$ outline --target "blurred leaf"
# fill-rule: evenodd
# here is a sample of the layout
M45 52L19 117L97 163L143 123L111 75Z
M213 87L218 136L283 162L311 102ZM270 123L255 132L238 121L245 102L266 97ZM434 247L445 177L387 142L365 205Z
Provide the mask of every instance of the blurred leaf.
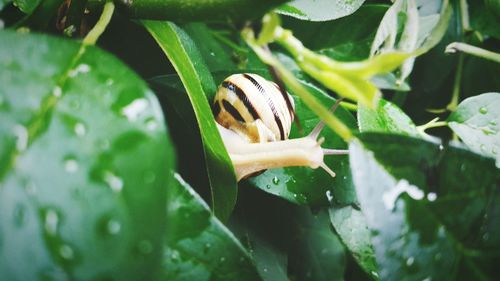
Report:
M455 279L467 276L469 280L494 278L497 264L500 258L500 244L498 238L489 235L499 233L498 212L494 202L500 198L499 181L499 171L491 160L465 150L432 142L397 135L369 134L358 134L358 140L350 144L350 162L357 194L369 226L372 231L372 239L379 267L379 275L382 280L410 280L430 278L434 280Z
M292 280L308 280L321 281L342 280L344 277L344 273L346 261L345 250L338 238L333 232L330 226L328 215L325 211L321 211L317 214L313 215L309 209L305 208L301 208L296 217L298 231L292 241L293 248L289 258L289 270Z
M469 9L470 21L471 27L475 30L479 32L484 36L490 36L500 40L500 29L498 28L498 24L500 20L500 6L497 0L478 0L476 1L467 1ZM490 5L486 2L496 2L496 9L494 8L495 4Z
M304 0L295 0L290 3L285 4L275 10L281 14L297 18L302 20L315 21L329 21L349 15L353 13L362 5L365 0L353 0L349 1L341 0L318 0L314 1Z
M376 109L374 110L360 104L358 106L358 120L359 130L362 132L381 132L394 133L411 136L418 136L418 132L416 127L412 120L398 107L388 101L381 99Z
M114 57L94 47L83 47L75 42L39 35L0 31L0 38L0 133L0 235L1 239L0 258L0 274L3 280L90 280L101 279L126 280L153 279L158 272L161 255L161 238L164 229L166 188L172 179L167 172L173 167L173 151L167 137L161 110L154 95L140 78Z
M0 12L4 7L5 6L11 2L13 1L11 0L0 0Z
M499 133L500 129L500 93L486 93L480 95L468 98L460 103L455 112L452 113L447 120L450 127L464 142L469 147L476 152L496 159L498 168L500 165L500 137Z
M20 10L26 14L28 14L32 13L35 9L43 0L12 0L15 6L17 6ZM3 1L6 2L8 1Z
M162 280L200 280L261 280L254 264L249 254L234 235L212 214L209 208L199 196L177 173L175 177L176 183L169 188L168 195L167 224L165 238L166 247L164 254Z
M211 206L217 216L223 221L227 220L233 209L236 201L237 193L237 185L232 164L227 153L216 126L207 98L211 93L215 93L216 87L212 77L196 46L186 33L176 25L170 22L148 21L142 21L145 26L156 40L174 66L183 83L195 112L203 143L206 163L211 188L212 202Z

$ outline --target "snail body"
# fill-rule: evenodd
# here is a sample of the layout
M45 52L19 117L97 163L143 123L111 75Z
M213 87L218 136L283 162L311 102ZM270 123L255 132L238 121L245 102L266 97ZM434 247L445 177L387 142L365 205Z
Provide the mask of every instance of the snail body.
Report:
M257 172L271 168L294 166L307 166L313 168L321 167L334 177L335 173L324 164L323 159L324 154L347 154L346 150L330 150L321 148L322 138L316 140L323 126L321 122L308 136L295 139L288 139L295 114L295 107L293 99L285 90L280 88L277 84L256 74L245 73L231 75L224 80L218 88L214 101L213 110L219 131L234 166L238 181Z

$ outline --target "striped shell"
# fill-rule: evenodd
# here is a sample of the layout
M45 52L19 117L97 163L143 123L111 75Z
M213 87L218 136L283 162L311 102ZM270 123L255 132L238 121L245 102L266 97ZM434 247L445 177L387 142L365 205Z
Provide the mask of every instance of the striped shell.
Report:
M256 74L244 73L246 74L235 74L228 77L222 82L217 91L214 102L213 109L216 120L220 125L237 133L249 142L254 143L258 142L262 143L288 139L294 116L295 109L293 99L285 90L281 91L277 84L262 77Z

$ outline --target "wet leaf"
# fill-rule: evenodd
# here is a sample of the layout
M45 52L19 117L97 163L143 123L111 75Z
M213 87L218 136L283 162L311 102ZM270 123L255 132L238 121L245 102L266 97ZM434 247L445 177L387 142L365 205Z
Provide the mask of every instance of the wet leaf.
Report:
M227 220L235 204L237 195L237 185L232 165L216 126L207 98L215 94L216 86L208 69L196 46L186 33L173 23L156 21L143 21L143 23L158 43L174 66L182 81L194 110L202 138L211 191L211 206L217 216L223 221Z
M177 173L174 183L168 192L168 207L167 211L165 240L166 246L164 251L162 280L222 280L261 280L251 256L232 233L211 213L210 209L201 198Z
M403 136L370 133L358 135L359 140L350 144L350 159L354 182L361 207L372 233L372 240L379 268L379 275L382 280L439 279L453 279L465 276L472 279L493 277L499 257L499 247L498 238L489 235L499 233L497 219L484 219L499 214L495 203L499 198L499 171L491 160L460 148Z
M0 125L0 274L4 280L93 280L99 278L122 280L154 278L158 270L161 256L161 237L164 229L166 188L171 178L166 172L173 167L173 152L167 136L162 113L154 95L140 78L114 57L94 47L83 47L77 43L43 35L21 34L9 31L0 31L0 38Z
M314 1L302 0L295 0L287 4L281 6L276 11L281 14L293 17L303 20L314 21L328 21L343 17L351 14L354 12L363 4L364 0L354 0L350 1L336 0L318 0Z
M374 110L362 105L358 105L358 124L361 132L381 132L394 133L412 136L418 136L418 132L416 127L412 120L398 107L390 102L382 99Z
M455 111L451 114L447 120L450 128L463 140L466 145L476 152L496 159L497 165L500 168L500 93L487 93L468 98L461 102Z

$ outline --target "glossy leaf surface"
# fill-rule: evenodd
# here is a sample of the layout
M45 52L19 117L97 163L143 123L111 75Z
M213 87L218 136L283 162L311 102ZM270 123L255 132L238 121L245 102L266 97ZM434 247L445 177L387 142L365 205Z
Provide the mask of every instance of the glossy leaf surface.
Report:
M144 21L143 23L161 47L176 69L183 83L195 113L202 138L211 191L211 206L217 216L224 221L228 218L236 202L237 190L237 186L232 165L221 139L212 114L207 97L216 91L216 86L211 75L196 46L186 33L173 23L154 21Z
M32 280L45 279L90 280L98 278L121 280L154 278L160 263L166 191L169 179L168 172L173 166L173 157L162 114L156 98L139 77L114 57L94 47L83 47L76 43L43 35L23 34L3 30L0 34L0 124L0 259L0 276L6 280Z
M343 17L351 14L354 12L363 4L364 0L354 0L350 1L336 0L318 0L314 1L302 0L296 0L278 7L277 12L281 14L297 18L302 20L315 21L328 21Z
M491 160L459 148L402 136L378 134L362 134L350 146L350 158L356 190L362 209L372 233L372 240L376 255L380 278L384 280L442 279L464 277L472 279L494 276L496 262L498 258L498 225L485 218L498 215L496 203L499 197L499 171Z
M167 211L165 241L164 263L162 280L175 280L179 281L186 280L222 280L247 280L252 281L261 279L251 258L246 250L232 233L211 213L210 209L201 198L177 173L174 183L168 192L168 207Z

